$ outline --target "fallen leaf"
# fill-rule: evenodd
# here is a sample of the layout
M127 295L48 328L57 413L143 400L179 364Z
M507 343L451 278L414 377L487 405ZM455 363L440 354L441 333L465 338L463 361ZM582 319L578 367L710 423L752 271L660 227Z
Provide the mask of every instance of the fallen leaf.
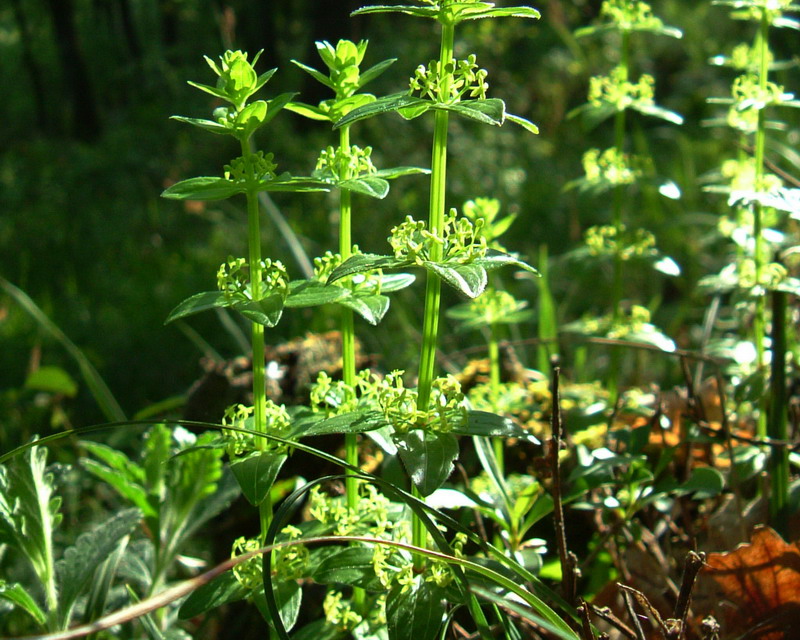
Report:
M722 638L740 638L744 640L795 640L800 637L800 543L787 543L771 528L762 525L754 530L750 543L740 545L733 551L708 554L705 567L701 573L704 606L722 625Z

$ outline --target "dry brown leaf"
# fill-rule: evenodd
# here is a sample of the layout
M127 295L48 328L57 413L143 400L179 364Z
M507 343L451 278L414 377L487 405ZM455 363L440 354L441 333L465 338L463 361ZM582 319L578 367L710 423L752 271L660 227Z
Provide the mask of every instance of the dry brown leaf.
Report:
M752 640L796 640L800 638L800 543L787 543L771 528L762 526L755 529L749 544L743 544L729 552L708 554L705 567L700 575L702 584L698 590L702 595L704 613L712 613L722 625L722 637Z

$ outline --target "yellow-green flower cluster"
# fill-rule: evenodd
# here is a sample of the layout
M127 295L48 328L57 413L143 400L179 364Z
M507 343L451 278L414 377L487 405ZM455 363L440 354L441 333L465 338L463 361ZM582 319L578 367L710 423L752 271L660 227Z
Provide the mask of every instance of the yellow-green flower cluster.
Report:
M654 94L655 80L650 74L642 74L637 82L632 82L628 80L626 67L617 66L606 76L595 76L590 79L588 99L591 104L598 108L606 104L612 105L619 111L626 109L634 105L649 106L654 105Z
M590 227L586 233L585 242L592 255L603 256L618 256L623 261L648 255L654 249L656 242L654 235L645 229L637 229L631 234L626 234L626 228L623 224L619 229L622 233L622 237L618 237L618 229L610 225Z
M464 401L465 397L458 380L452 376L439 377L434 379L431 386L430 405L427 409L417 407L418 395L416 391L405 387L402 376L404 371L394 371L387 375L376 389L376 401L379 409L397 433L405 433L412 429L428 429L442 433L449 432L464 425L467 419L467 411Z
M419 65L409 83L409 92L412 96L416 92L420 97L443 103L455 103L460 101L465 95L469 98L486 99L486 92L489 86L487 80L488 72L477 65L475 54L470 54L467 59L459 60L453 60L443 65L438 60L431 60L427 66Z
M344 600L342 592L335 590L329 590L323 602L323 610L325 614L326 622L341 631L351 631L362 622L362 617L357 612L353 611L348 600Z
M365 175L374 174L377 170L371 160L372 146L362 148L356 145L344 148L329 146L321 152L316 164L316 174L323 178L340 179L343 175L348 179L355 178Z
M652 14L652 9L648 3L635 0L605 0L601 7L601 15L618 26L621 31L628 31L639 29L659 30L664 26L662 20Z
M452 209L445 219L443 228L437 232L429 231L424 221L417 221L408 215L405 221L392 229L389 242L393 249L395 257L400 260L407 260L421 266L431 258L433 245L440 245L442 259L463 263L467 263L486 254L487 242L481 233L484 223L481 218L473 222L466 218L457 216L455 209Z
M224 175L226 179L238 181L249 181L251 178L257 181L275 179L277 164L273 162L274 154L270 153L266 154L261 150L246 157L241 156L234 159L228 164L224 165ZM252 169L252 176L249 174Z
M615 147L601 151L597 149L590 149L583 155L582 162L587 182L598 183L603 182L613 185L633 184L641 174L641 170L633 168L630 157Z
M227 261L220 266L217 273L217 287L230 302L244 302L252 299L252 292L250 280L250 269L246 259L229 257ZM271 293L278 293L284 297L288 294L289 284L288 274L283 264L279 261L274 261L267 259L260 262L262 273L262 290Z

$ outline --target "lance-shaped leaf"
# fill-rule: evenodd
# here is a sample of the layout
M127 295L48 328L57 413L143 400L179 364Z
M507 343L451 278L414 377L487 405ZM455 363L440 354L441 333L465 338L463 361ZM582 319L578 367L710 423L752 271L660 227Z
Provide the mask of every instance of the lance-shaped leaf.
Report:
M44 626L46 621L46 615L33 598L20 584L14 583L10 584L0 579L0 600L4 600L20 608L28 613L40 626Z
M204 176L183 180L169 187L162 192L161 196L169 199L214 201L228 198L246 191L245 182L232 180L222 177Z
M282 316L285 297L280 293L273 293L267 295L259 300L252 300L241 302L236 302L231 306L245 317L254 322L268 327L272 327L276 326Z
M475 121L495 126L501 126L506 118L505 104L501 99L491 98L492 99L474 100L466 100L450 104L444 103L437 103L434 108L453 112Z
M303 414L293 421L291 433L289 437L293 439L304 437L335 434L353 434L373 431L387 426L387 422L381 412L363 409L358 411L349 412L327 418L316 413L310 412Z
M357 108L350 112L334 124L334 129L350 125L358 121L372 117L381 114L399 111L401 109L412 107L419 107L422 105L431 105L430 101L425 100L405 93L396 93L376 100L364 106Z
M362 177L345 180L335 183L338 188L354 193L357 193L378 199L384 199L389 191L389 183L384 179L371 175L367 175Z
M358 90L367 84L379 76L398 59L394 58L391 58L378 63L361 73L357 86Z
M382 591L384 587L375 573L373 559L374 550L370 547L357 546L344 548L324 557L320 562L312 566L311 579L320 584L343 584L360 587L372 591Z
M665 120L674 124L679 125L683 124L683 117L677 113L656 105L652 105L635 103L630 106L634 110L645 115Z
M378 294L371 295L354 295L350 297L342 299L337 303L352 310L357 313L369 323L375 326L380 323L388 310L390 305L390 301L388 297Z
M460 293L470 298L477 298L484 290L488 281L486 269L474 262L465 264L446 262L439 263L426 261L424 267L441 278L445 283Z
M467 422L462 426L453 428L453 434L488 437L512 437L524 439L536 443L540 442L534 436L507 417L488 412L471 410L467 414Z
M208 583L203 585L191 593L179 610L178 614L181 619L190 619L229 603L244 599L247 595L247 591L229 570Z
M683 38L683 32L677 28L659 24L660 20L647 22L633 23L626 27L624 27L612 22L584 27L576 30L574 34L577 38L608 33L624 32L627 33L637 32L644 33L652 33L658 35L662 35L679 39Z
M284 306L290 308L298 308L320 306L326 304L333 303L349 296L350 292L345 288L333 285L329 285L315 280L296 280L289 283L289 293L286 299Z
M439 12L438 7L424 7L409 5L373 5L359 8L351 14L351 16L380 13L398 13L420 17L436 19Z
M489 249L483 257L476 258L472 263L482 267L489 272L505 266L511 266L520 268L535 275L540 275L538 271L533 267L519 258L509 254L492 249Z
M259 181L255 190L259 192L263 191L272 192L309 192L330 191L331 187L327 182L310 177L293 177L288 172L280 175L273 179L265 178Z
M243 458L232 461L230 467L243 493L249 502L254 506L260 505L269 493L280 469L287 458L286 454L282 452L266 451L268 452L254 452Z
M222 308L231 306L231 302L225 296L221 291L211 291L209 292L202 292L189 297L172 310L165 321L165 325L181 318L192 315L199 312L218 307Z
M413 274L401 273L397 273L393 274L384 274L381 279L380 290L385 293L397 291L410 286L416 279Z
M444 433L414 429L406 433L395 437L399 455L413 483L423 496L429 495L443 484L453 469L453 464L459 453L457 438L451 433Z
M140 522L142 515L138 509L129 509L115 514L91 531L80 536L74 545L65 550L63 557L56 565L59 588L59 614L61 622L64 627L68 626L73 608L78 598L85 594L96 569L120 543L123 538L131 533L136 525Z
M430 169L418 167L404 166L391 168L381 169L372 174L373 177L383 178L389 180L408 175L419 174L429 174L431 173Z
M344 277L376 270L407 267L413 263L407 260L401 260L393 256L373 254L356 254L349 258L332 272L328 279L328 285Z
M192 125L216 134L226 134L233 135L232 129L221 124L220 123L205 119L192 118L180 116L171 116L171 119Z
M390 591L386 601L386 612L387 628L389 640L419 640L423 638L436 638L443 621L446 610L444 589L431 582L419 579L410 590L398 584Z

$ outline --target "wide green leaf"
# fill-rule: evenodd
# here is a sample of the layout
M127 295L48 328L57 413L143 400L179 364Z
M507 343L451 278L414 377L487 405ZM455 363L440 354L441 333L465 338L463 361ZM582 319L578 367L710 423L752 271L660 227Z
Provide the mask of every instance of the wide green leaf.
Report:
M330 191L331 185L324 181L309 177L294 177L287 173L284 173L274 178L265 178L259 181L255 190L258 192L321 192Z
M423 496L429 495L443 484L453 470L453 464L459 453L457 438L451 433L443 433L414 429L406 433L395 437L399 455L412 481Z
M387 628L390 640L416 640L436 638L443 621L446 610L445 599L445 591L434 583L423 580L419 580L410 590L398 584L390 591L386 601L386 610Z
M512 266L517 267L536 275L539 275L538 271L530 265L516 256L495 250L489 249L484 257L476 258L473 263L481 266L487 271L491 271L506 266Z
M247 591L235 577L232 572L227 571L210 582L193 591L180 608L178 616L182 619L189 619L226 604L241 600L247 596Z
M495 126L501 126L506 119L505 104L501 99L491 98L492 99L472 100L466 100L454 103L437 103L434 108L444 110L456 113L471 120Z
M252 300L236 302L231 306L251 321L268 327L273 327L277 325L282 315L283 311L285 298L281 293L274 293L264 297L259 300Z
M364 106L357 108L350 112L333 125L335 129L343 126L347 126L361 120L385 113L395 112L405 108L430 103L420 98L412 96L404 92L394 94L380 98Z
M314 280L298 280L290 282L289 289L289 294L286 299L284 306L290 308L314 307L335 302L350 295L349 290L342 287L327 284Z
M693 498L697 500L704 500L718 496L723 490L725 486L725 480L723 475L716 469L712 467L697 467L692 470L690 478L678 488L678 492L683 495L692 494Z
M237 194L244 193L246 188L244 182L231 180L223 177L203 176L183 180L169 187L162 192L161 196L168 199L214 201L228 198Z
M430 169L418 167L404 166L391 168L381 169L372 174L373 177L380 177L389 180L408 175L421 174L429 174L431 173Z
M509 418L493 413L482 411L470 410L467 414L467 423L461 427L454 428L452 432L461 435L492 437L513 437L525 439L538 444L537 439Z
M351 309L362 317L369 323L374 326L380 323L388 310L390 305L390 301L388 297L379 294L373 295L362 295L361 294L339 300L339 304Z
M212 291L208 292L203 292L193 295L182 302L170 312L164 324L167 324L181 318L203 311L218 307L224 308L232 306L231 302L221 291Z
M19 583L10 583L0 580L0 600L4 600L24 610L41 626L45 625L46 619L46 615L33 598Z
M429 271L437 275L447 284L460 293L470 298L477 298L484 290L488 281L486 270L478 262L464 264L443 262L439 263L426 261L423 266Z
M389 184L385 179L371 175L345 180L335 184L339 188L354 193L356 193L379 199L385 198L389 191Z
M383 591L383 585L375 574L373 562L373 549L365 546L354 546L345 548L323 558L321 562L313 566L310 577L319 584L343 584L360 587L372 591Z
M180 116L171 116L171 119L192 125L213 133L221 135L228 134L233 135L232 129L213 121L204 119L192 118Z
M394 274L386 274L382 275L380 289L382 293L389 293L403 289L411 285L417 279L413 274L401 273L396 273Z
M525 6L511 7L493 7L485 9L478 9L470 11L468 6L466 11L463 11L463 20L471 20L489 18L513 17L533 19L538 19L542 16L539 11L530 7ZM492 5L494 3L479 3L482 4Z
M102 563L141 520L143 514L137 509L127 509L111 516L91 531L78 537L74 545L66 549L61 560L56 565L56 571L59 588L59 614L61 622L64 627L68 626L73 608L78 598L86 593L95 570Z
M358 15L377 13L400 13L419 17L432 18L436 18L439 12L438 8L430 7L423 7L408 5L374 5L360 8L352 13L353 16Z
M353 255L335 269L328 278L328 285L344 277L376 270L379 269L388 269L409 266L410 262L406 260L400 260L393 256L382 255L365 253Z
M294 439L304 437L335 434L353 434L376 430L385 427L387 423L381 412L360 410L362 411L349 412L326 418L316 413L308 413L293 422L290 438Z
M76 395L78 391L78 386L74 379L62 368L57 366L49 366L45 365L37 368L30 373L25 379L24 388L72 397Z
M232 461L230 467L247 500L254 506L258 506L267 496L281 467L287 459L287 455L282 452L254 452L243 458Z
M290 579L273 583L274 593L279 609L279 614L283 625L287 630L291 630L297 622L302 601L302 588L296 580ZM263 588L253 594L253 600L266 622L273 627Z

